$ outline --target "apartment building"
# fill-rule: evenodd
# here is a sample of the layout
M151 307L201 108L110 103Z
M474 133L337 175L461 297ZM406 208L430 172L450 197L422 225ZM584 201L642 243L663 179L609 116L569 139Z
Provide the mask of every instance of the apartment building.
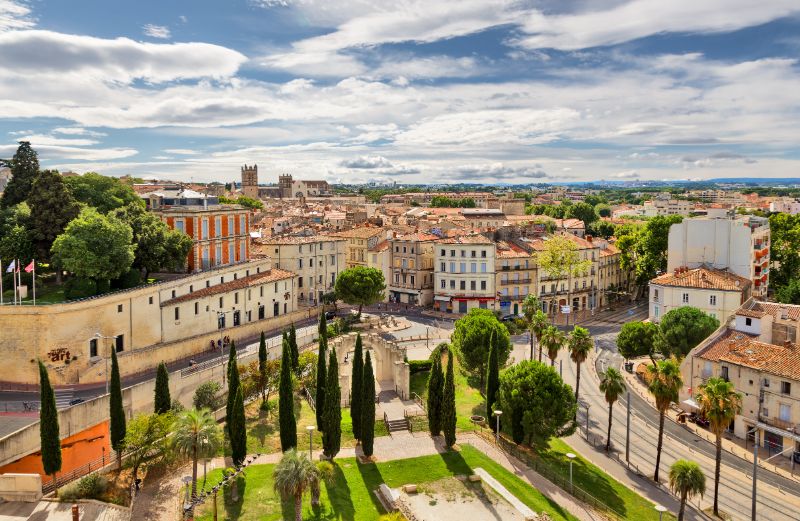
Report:
M593 238L593 242L597 243L600 248L599 259L597 270L598 275L596 283L599 289L598 308L602 308L608 305L612 302L622 300L629 296L630 289L629 284L630 278L626 272L621 268L621 252L617 246L604 239ZM587 241L591 238L587 236Z
M654 199L643 203L641 215L648 217L678 215L689 216L692 209L692 204L689 200L669 199Z
M379 270L383 275L387 289L392 276L391 259L391 248L388 240L382 240L367 250L367 262L365 266ZM390 302L389 291L384 291L384 295L383 302Z
M473 308L496 309L497 294L495 283L495 266L496 248L494 242L479 234L442 239L435 241L434 281L434 306L437 311L464 314Z
M744 204L746 200L742 193L738 192L722 190L694 190L687 192L686 195L691 198L695 198L707 203L715 203L733 205L735 206Z
M753 442L755 435L751 430L755 427L759 432L758 440L770 456L780 454L790 458L800 447L800 346L797 341L800 327L800 306L762 302L751 298L736 311L732 324L725 324L688 354L681 365L684 385L680 393L681 406L688 411L697 409L693 397L697 389L711 377L720 377L730 381L743 396L743 409L732 423L731 430L736 437ZM759 395L764 398L759 405Z
M335 282L339 274L346 266L346 239L322 236L307 236L303 237L279 237L257 240L257 245L261 253L272 258L275 267L292 271L297 275L295 291L298 305L318 305L321 301L322 295L334 290Z
M518 315L522 314L522 303L529 294L536 294L537 274L537 266L535 260L528 251L516 244L498 241L496 253L496 284L498 291L498 306L504 315L511 314Z
M360 227L344 231L327 234L330 236L347 240L346 253L346 267L363 266L367 266L368 255L368 251L374 247L385 238L386 231L382 228L372 227Z
M390 238L388 242L390 255L390 276L387 280L387 288L389 302L405 303L415 305L428 306L433 303L434 283L434 246L439 237L428 233L417 232Z
M786 213L793 215L800 213L800 201L794 198L788 197L779 197L769 203L769 211L775 213L775 212Z
M752 296L762 297L766 295L768 287L770 232L768 218L747 215L732 217L724 216L716 218L706 217L687 219L670 227L668 242L668 262L667 271L672 272L681 267L695 268L705 266L730 272L753 281Z
M705 267L691 268L683 267L650 280L649 305L649 319L657 323L665 313L680 307L691 306L701 310L723 322L730 316L750 297L752 282L747 278L739 276L728 271Z

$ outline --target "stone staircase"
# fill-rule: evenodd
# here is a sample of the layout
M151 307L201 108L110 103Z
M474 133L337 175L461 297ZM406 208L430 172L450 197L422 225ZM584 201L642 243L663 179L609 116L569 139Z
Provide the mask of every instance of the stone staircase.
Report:
M404 418L400 419L390 420L386 419L385 421L388 430L390 434L394 432L404 431L408 431L409 429L408 423L407 419Z

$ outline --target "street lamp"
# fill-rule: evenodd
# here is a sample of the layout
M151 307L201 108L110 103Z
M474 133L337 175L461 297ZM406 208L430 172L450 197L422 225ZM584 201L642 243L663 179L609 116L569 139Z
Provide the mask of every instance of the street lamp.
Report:
M187 513L192 507L189 496L190 492L190 485L192 482L192 476L183 476L182 480L185 486L186 490L184 505L184 512Z
M571 453L571 452L566 454L569 460L570 466L570 486L571 494L574 493L573 486L573 461L576 457L575 453Z
M309 458L312 462L313 460L312 452L313 448L313 440L312 435L315 428L313 425L310 425L306 427L309 437Z
M667 508L659 504L658 504L654 506L655 510L659 512L659 521L662 521L664 512L667 512Z
M219 327L220 319L224 319L225 315L233 311L211 310L213 312L217 314L218 324L218 328L220 331L220 338L219 342L220 350L220 361L222 365L223 371L222 378L224 387L225 383L225 363L224 356L223 333L224 327L222 328Z
M110 393L109 392L109 384L108 367L108 363L109 355L105 357L105 372L106 394ZM111 339L116 340L118 336L105 336L98 332L94 336L95 339Z
M500 410L494 410L493 413L495 415L496 419L496 444L499 444L499 440L500 426L499 428L500 416L502 415L502 411Z

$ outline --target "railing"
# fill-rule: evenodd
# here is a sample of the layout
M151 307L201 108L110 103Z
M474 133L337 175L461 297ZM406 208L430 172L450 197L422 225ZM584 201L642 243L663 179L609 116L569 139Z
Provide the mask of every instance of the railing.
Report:
M531 280L530 278L526 278L528 279L523 279L511 280L513 279L505 280L501 280L500 284L503 285L525 284L530 284Z
M410 394L413 396L411 396L415 403L424 411L426 411L426 407L425 403L422 399L417 393L413 392Z
M103 468L108 465L115 462L116 456L116 452L110 450L110 453L78 467L67 473L61 474L57 474L55 482L52 480L42 484L42 491L45 495L55 490L56 484L61 487L76 479L84 476Z
M312 410L316 411L315 405L315 401L307 387L303 387L303 395L308 403Z
M797 430L798 423L794 422L777 418L767 417L762 416L760 420L769 425L782 429L792 431Z
M389 422L388 417L386 412L384 412L383 416L384 424L387 432L391 437L391 431L389 427Z

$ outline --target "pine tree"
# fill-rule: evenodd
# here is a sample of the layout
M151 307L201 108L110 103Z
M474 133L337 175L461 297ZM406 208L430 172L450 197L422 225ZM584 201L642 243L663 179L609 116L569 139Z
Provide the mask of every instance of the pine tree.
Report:
M453 357L452 348L448 354L448 360L446 376L444 387L442 414L442 428L444 432L445 444L449 449L456 443L456 436L455 432L456 426L455 393Z
M291 349L292 363L293 370L297 372L299 368L299 350L297 342L297 336L296 329L294 323L292 323L288 336L290 344Z
M486 417L488 421L492 418L493 407L495 403L497 394L499 387L499 367L498 352L496 347L492 341L490 348L487 366L486 387ZM496 429L496 423L489 421L493 429Z
M116 350L112 348L111 353L110 397L110 438L112 447L117 453L118 468L121 464L121 457L126 431L126 421L122 398L121 382Z
M39 360L40 386L40 443L43 467L45 474L50 475L56 484L56 472L61 470L62 462L58 415L54 394L45 365Z
M247 443L247 439L245 427L244 401L241 387L236 392L231 416L226 421L230 433L231 455L234 466L239 467L246 457Z
M283 452L288 450L297 446L296 420L294 413L294 398L292 377L291 356L290 347L287 339L284 339L282 346L281 367L279 390L279 423L281 444L281 448Z
M79 204L72 196L62 176L56 170L43 170L35 176L27 202L30 208L31 216L28 228L32 239L36 247L36 258L46 262L51 258L51 248L56 238L63 233L67 225L79 215L81 208Z
M366 457L371 457L373 453L374 432L375 420L375 383L373 370L370 353L367 351L363 374L361 417L361 439L362 451Z
M316 377L315 410L318 431L325 431L323 410L325 402L325 390L327 378L326 360L327 354L327 337L324 333L319 336L319 344ZM324 313L321 316L321 324L324 323Z
M4 209L13 206L26 200L30 194L34 179L39 170L39 166L37 154L28 141L20 141L19 146L15 154L8 163L12 176L4 190L0 204Z
M332 348L329 354L326 382L325 404L323 413L326 430L323 433L323 449L324 453L328 458L333 459L340 450L341 442L341 392L339 380L338 365L335 350Z
M260 337L260 341L258 354L260 383L262 396L262 402L266 402L266 387L268 354L267 352L265 336L264 332L262 330Z
M350 400L350 413L352 421L352 428L354 437L357 441L361 439L361 416L363 380L364 363L363 360L363 347L360 333L358 333L356 340L353 358Z
M236 397L236 394L240 387L240 378L237 361L235 345L232 340L231 345L231 349L229 357L228 378L228 392L226 406L226 430L230 439L232 439L232 434L229 428L230 422L227 422L233 413L233 408Z
M427 390L427 401L426 405L429 428L431 436L440 436L442 428L442 411L444 384L441 361L441 352L436 351L433 356L433 360L431 370L429 376Z
M171 400L169 386L169 376L167 368L165 364L161 362L158 367L155 385L154 408L154 412L157 414L162 414L168 412L171 407Z

